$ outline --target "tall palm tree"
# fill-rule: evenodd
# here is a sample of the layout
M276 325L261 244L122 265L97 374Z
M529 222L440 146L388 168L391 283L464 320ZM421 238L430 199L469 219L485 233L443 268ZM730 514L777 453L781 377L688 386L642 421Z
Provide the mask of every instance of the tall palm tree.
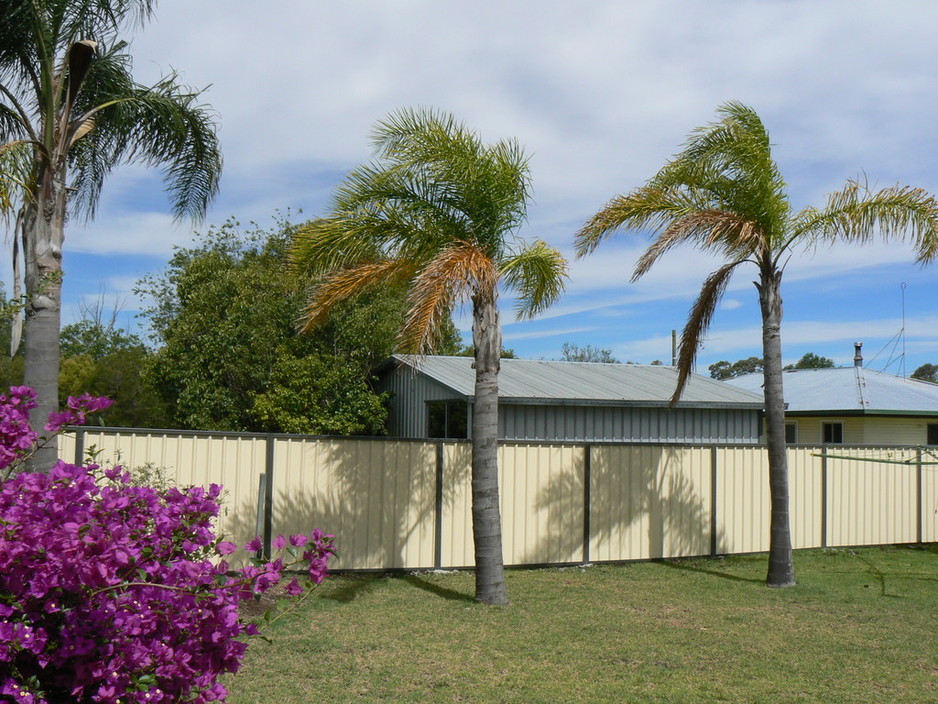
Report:
M530 185L527 159L516 141L502 141L490 146L447 114L422 109L398 111L379 123L374 131L375 161L351 172L336 193L329 217L311 223L297 234L291 256L293 267L316 281L303 322L306 330L322 322L336 303L374 286L404 281L409 289L408 310L400 328L399 351L426 354L455 304L471 303L476 376L472 421L472 508L476 574L476 600L489 604L508 603L503 568L497 465L498 372L502 340L497 301L500 283L517 291L519 317L532 316L551 304L562 293L567 263L556 250L539 241L529 246L512 236L525 218Z
M758 270L757 288L762 315L766 441L768 454L771 498L770 549L767 584L778 588L795 584L789 521L789 479L785 445L780 330L782 315L781 279L793 246L840 241L862 244L876 237L910 239L918 249L918 262L930 262L938 252L938 203L926 191L896 185L872 193L864 184L848 181L844 189L830 195L824 208L807 207L795 213L790 206L783 180L772 157L768 133L755 111L732 101L718 108L719 120L693 132L682 150L643 186L609 201L575 236L578 257L592 252L602 240L621 228L650 229L656 237L638 261L631 280L641 278L670 248L686 243L723 257L728 261L708 277L692 307L680 343L678 383L671 404L678 402L692 368L702 339L734 271L743 263L754 263Z
M197 102L200 93L178 84L173 74L148 87L134 82L127 45L117 37L127 22L148 20L156 0L6 0L0 4L0 154L27 150L26 173L5 182L18 184L19 189L5 189L17 195L14 241L15 293L20 294L20 275L25 287L25 383L37 389L39 406L32 417L43 419L57 405L58 345L62 275L61 257L67 215L93 216L105 178L116 164L132 162L161 166L176 216L200 216L217 189L221 162L212 112ZM56 453L52 444L33 465L38 468L51 465Z

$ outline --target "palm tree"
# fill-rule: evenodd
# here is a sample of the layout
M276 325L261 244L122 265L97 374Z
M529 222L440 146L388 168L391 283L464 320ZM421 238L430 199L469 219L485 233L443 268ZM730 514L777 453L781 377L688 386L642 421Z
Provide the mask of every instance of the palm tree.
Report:
M500 283L518 291L518 317L532 316L551 304L562 293L567 264L557 251L540 241L529 246L511 236L524 220L529 193L529 175L526 157L516 141L502 141L490 146L447 114L422 109L398 111L379 123L374 131L375 161L351 172L336 193L329 217L311 223L297 234L290 259L295 270L316 280L302 325L308 330L326 319L335 304L372 287L402 282L409 288L408 309L399 334L399 351L425 355L456 304L470 302L476 375L472 422L472 508L477 600L489 604L508 603L503 567L497 465L498 372L502 340L497 301Z
M25 286L25 383L37 389L39 405L32 417L43 419L57 405L58 349L64 230L68 214L93 217L105 177L116 164L132 162L161 166L176 216L201 216L218 186L221 162L212 112L197 103L200 93L179 85L172 74L149 88L133 81L127 45L117 37L126 22L148 20L156 0L6 0L0 4L0 154L26 153L25 173L5 178L7 204L11 208L10 193L16 194L14 233L14 294L21 294L20 276ZM34 468L49 467L56 457L53 444L35 459Z
M718 108L719 121L694 131L681 151L644 185L607 203L576 235L577 256L587 255L618 228L651 229L656 236L635 266L632 281L639 279L671 248L686 242L724 257L728 261L708 277L692 307L680 343L678 383L671 402L677 403L692 370L700 343L735 269L746 261L758 268L757 289L762 313L766 442L769 462L771 509L770 549L767 584L778 588L795 584L789 523L789 487L784 428L780 327L782 316L781 279L793 246L841 241L863 244L876 237L910 239L918 249L918 262L932 261L938 251L938 203L925 191L897 185L872 192L863 184L849 180L843 190L830 195L824 208L807 207L795 213L790 207L783 180L771 155L769 136L758 115L751 108L732 101Z

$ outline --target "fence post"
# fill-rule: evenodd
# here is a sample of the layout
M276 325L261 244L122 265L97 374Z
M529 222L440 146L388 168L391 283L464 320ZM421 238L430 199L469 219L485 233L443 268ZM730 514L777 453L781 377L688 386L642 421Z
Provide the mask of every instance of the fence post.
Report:
M443 522L444 480L444 446L442 441L437 441L435 451L435 513L434 536L434 565L436 569L442 569L442 544Z
M267 486L267 477L266 473L260 473L258 477L259 480L258 487L256 517L256 526L255 535L265 535L266 500ZM265 553L269 558L269 551Z
M923 467L922 463L923 459L922 447L918 446L916 449L916 493L917 500L916 505L917 518L916 529L916 536L917 543L923 543L923 523L924 519L923 502Z
M590 516L591 510L591 445L588 444L584 446L584 479L583 483L584 491L583 499L584 503L583 532L583 542L582 561L585 565L590 562L590 550L591 528Z
M266 452L265 465L266 485L263 497L264 508L263 535L263 546L265 559L270 559L271 552L272 530L273 493L274 475L274 454L275 436L272 434L266 434Z
M79 426L76 430L75 453L74 460L74 464L80 466L84 464L85 440L85 430Z
M828 466L827 455L828 449L826 445L822 446L821 457L821 539L821 547L825 549L828 545L828 517L829 513L828 506Z
M710 553L713 557L718 554L718 520L717 516L718 502L718 449L716 445L712 445L710 454L711 464L711 495L710 536Z

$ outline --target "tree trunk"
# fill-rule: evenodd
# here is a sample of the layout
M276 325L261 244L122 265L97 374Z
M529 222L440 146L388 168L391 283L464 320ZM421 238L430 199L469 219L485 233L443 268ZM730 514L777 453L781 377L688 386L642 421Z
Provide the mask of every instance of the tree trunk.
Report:
M25 312L24 341L24 384L36 390L38 406L29 414L33 427L42 435L49 413L58 409L59 345L62 277L61 258L66 206L65 172L64 165L55 170L45 169L41 179L41 185L34 202L26 204L22 227L25 264L24 279L27 300ZM27 465L28 471L48 471L58 459L57 442L53 437L39 449Z
M508 597L504 573L499 496L497 455L498 415L498 374L500 365L501 333L495 291L481 293L473 298L473 340L475 348L475 369L476 373L472 422L472 522L476 572L476 601L487 604L508 604Z
M771 501L771 512L769 562L766 582L769 587L787 587L795 584L790 528L789 491L789 477L785 436L785 417L782 372L782 361L780 329L782 314L782 301L780 293L781 272L773 268L763 272L758 285L763 324L764 388L766 441L769 463L769 477Z

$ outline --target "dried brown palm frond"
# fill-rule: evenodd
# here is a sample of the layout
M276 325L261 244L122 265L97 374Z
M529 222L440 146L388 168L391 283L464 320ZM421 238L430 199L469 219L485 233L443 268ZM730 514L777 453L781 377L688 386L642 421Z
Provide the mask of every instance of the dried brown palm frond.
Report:
M337 271L315 286L311 297L303 311L299 326L301 332L306 333L326 321L335 306L346 300L381 284L403 279L412 275L414 268L412 263L399 260L385 260L376 262L368 262Z
M440 327L454 304L480 294L497 291L498 273L495 262L473 243L461 241L443 250L432 260L425 265L415 279L409 297L409 309L402 327L399 339L400 351L423 354L428 351Z
M725 291L735 268L745 260L738 260L722 266L707 278L690 312L681 337L678 362L678 378L675 390L670 401L672 407L678 402L691 375L702 338L710 326L715 310Z

